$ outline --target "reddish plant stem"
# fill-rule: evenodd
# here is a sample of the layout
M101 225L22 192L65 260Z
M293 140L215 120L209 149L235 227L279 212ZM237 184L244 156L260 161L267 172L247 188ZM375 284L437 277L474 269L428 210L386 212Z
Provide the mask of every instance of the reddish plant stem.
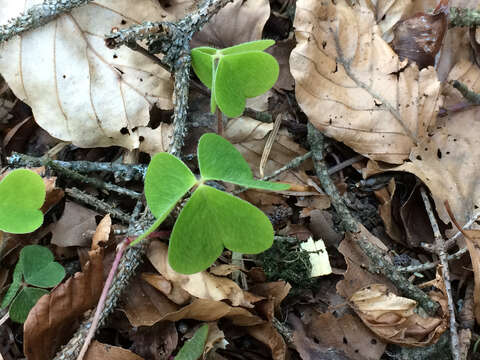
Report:
M125 250L132 241L133 239L126 237L117 247L116 255L101 294L95 313L95 314L81 350L76 360L82 360L86 353L92 340L99 322L100 315L104 307L107 296L110 286L111 286L122 257Z

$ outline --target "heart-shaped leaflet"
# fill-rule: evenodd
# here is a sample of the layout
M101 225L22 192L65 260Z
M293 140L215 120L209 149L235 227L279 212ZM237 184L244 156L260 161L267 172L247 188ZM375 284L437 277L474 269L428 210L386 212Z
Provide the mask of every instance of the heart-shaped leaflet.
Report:
M32 232L41 226L43 222L43 214L40 209L44 202L46 194L44 182L39 175L29 170L23 169L18 169L9 173L0 183L0 230L11 233L28 233Z

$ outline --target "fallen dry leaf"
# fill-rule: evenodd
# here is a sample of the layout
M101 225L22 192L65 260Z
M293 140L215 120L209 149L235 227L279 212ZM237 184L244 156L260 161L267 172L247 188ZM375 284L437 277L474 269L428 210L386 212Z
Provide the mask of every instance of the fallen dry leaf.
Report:
M272 360L284 360L286 355L287 348L285 342L283 338L271 323L266 323L258 325L255 326L247 327L248 334L266 345L270 348L272 355Z
M95 340L90 344L87 352L85 356L85 360L96 360L100 359L105 360L143 360L143 358L128 350L123 348L111 345L101 343Z
M233 306L253 307L253 303L262 299L261 298L243 290L234 282L228 278L215 276L210 274L205 271L190 275L186 275L175 272L168 263L167 256L167 245L159 241L152 241L148 247L147 256L152 264L163 277L171 282L173 287L179 287L197 298L214 300L218 301L227 299L231 302Z
M110 214L106 214L103 218L98 225L92 238L91 250L95 250L106 245L110 239L112 222L111 219Z
M427 130L435 125L436 115L441 104L440 83L432 67L419 71L415 64L409 65L400 62L398 56L382 38L381 30L375 19L375 11L365 0L357 1L353 7L345 0L333 3L310 0L300 0L297 4L295 22L297 46L292 52L290 60L291 70L296 82L296 97L300 106L315 126L327 135L346 144L359 153L372 159L398 164L407 159L412 147L426 136Z
M178 305L183 305L187 303L191 299L191 295L186 291L179 286L174 285L168 280L160 274L142 273L141 276L143 280L144 280L161 292L171 301Z
M169 73L149 58L126 47L113 50L104 45L104 36L114 27L121 29L148 20L174 20L172 14L191 6L191 2L174 1L168 9L155 0L138 0L133 7L128 0L115 1L99 0L76 9L37 29L33 30L0 45L0 71L17 97L31 106L36 122L53 136L64 141L71 141L78 146L89 147L118 145L131 149L139 147L139 137L137 129L147 126L149 119L149 110L155 104L164 109L172 108L172 81ZM0 24L4 24L11 18L33 5L42 2L38 0L19 2L1 0Z
M29 360L51 360L59 347L67 342L76 330L85 311L94 307L97 303L101 293L103 284L103 249L98 249L89 253L91 259L82 272L76 274L57 287L51 293L41 297L30 312L24 325L24 353Z
M66 201L64 211L60 219L52 228L52 243L58 246L64 247L75 246L90 247L90 240L82 235L88 231L95 231L97 228L95 217L98 213L74 202L70 201Z
M208 336L206 341L204 350L203 355L205 358L205 355L213 349L219 342L224 341L225 337L225 335L223 331L219 329L217 322L213 322L208 324L209 328L208 329Z
M170 144L173 138L173 128L172 124L161 123L157 128L153 129L147 127L139 128L138 133L140 143L139 148L140 151L150 154L152 156L159 152L167 152Z
M373 333L357 318L349 314L339 317L334 316L332 313L322 313L315 316L307 325L307 332L308 336L318 343L326 348L333 348L343 352L352 359L365 360L369 360L380 359L386 348L386 343Z
M374 192L376 197L380 204L378 210L379 210L379 214L383 221L385 228L385 232L394 240L400 243L403 243L403 234L400 228L395 221L393 211L393 200L396 188L395 179L392 177L387 186L375 191Z
M449 117L439 119L436 129L432 136L425 140L412 150L409 161L400 166L388 169L388 171L406 171L412 173L422 180L431 192L439 218L446 224L450 223L450 218L445 209L444 202L448 201L457 220L461 224L466 224L480 206L480 184L476 181L478 177L480 144L480 139L477 135L480 131L480 123L476 120L480 115L480 111L477 107L466 111L456 113ZM369 162L369 174L378 173L387 169L373 162ZM449 237L457 232L456 228L446 232Z
M278 79L273 88L280 89L290 91L294 89L294 80L291 74L289 60L291 52L296 44L294 38L289 38L289 39L278 41L270 48L265 51L269 53L276 58L279 64L280 68L279 78Z
M132 329L129 336L133 343L130 349L139 355L147 359L154 360L164 360L169 359L173 352L177 348L178 342L178 335L175 323L171 322L163 322L150 327L140 327Z
M208 46L218 48L224 48L245 42L261 39L263 28L270 15L270 5L268 0L236 0L232 3L227 5L222 9L203 27L201 31L195 34L191 42L191 47Z
M362 319L366 326L385 341L401 345L414 346L426 346L435 343L443 332L448 328L448 320L446 316L440 317L422 317L414 312L417 305L416 301L398 296L390 291L384 284L372 284L359 290L352 295L349 300L358 316Z

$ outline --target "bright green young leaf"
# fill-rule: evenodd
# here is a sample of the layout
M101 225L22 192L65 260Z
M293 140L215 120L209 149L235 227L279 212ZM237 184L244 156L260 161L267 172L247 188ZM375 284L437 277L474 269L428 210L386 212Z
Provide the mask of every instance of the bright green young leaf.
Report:
M25 282L31 285L46 288L50 288L59 284L65 276L65 271L62 265L54 261L54 256L48 248L38 245L30 245L23 248L20 254L20 260L22 264Z
M265 92L273 86L278 78L279 72L279 65L275 58L262 51L274 44L274 40L259 40L238 45L220 50L207 47L196 48L192 50L192 67L199 78L211 91L211 111L215 112L217 104L223 113L230 117L240 116L245 108L246 98L258 96Z
M170 239L168 254L169 263L175 271L185 274L191 274L205 270L220 256L224 247L237 252L249 254L259 253L267 249L272 245L274 233L273 228L267 216L256 207L243 200L226 193L205 185L201 185L196 190L181 212L174 226Z
M278 183L255 180L248 164L237 149L229 142L225 139L217 134L209 133L202 136L199 141L197 153L200 171L203 180L220 180L236 184L247 187L278 191L287 190L290 185Z
M6 307L11 303L21 286L22 282L22 277L23 273L22 264L20 260L19 260L16 265L13 274L12 279L12 283L8 289L7 292L2 300L1 307L1 308L5 308Z
M221 54L225 55L229 55L243 53L249 51L262 51L275 44L275 41L270 39L265 39L263 40L258 40L235 45L231 47L219 50L218 50Z
M27 287L22 289L22 290L13 301L12 305L10 307L9 311L9 315L12 321L20 323L24 323L27 318L28 314L40 297L41 297L49 292L44 289Z
M178 353L175 357L175 360L197 360L202 356L208 335L208 325L204 324L196 331L192 338L187 341L182 347Z
M41 226L43 222L43 213L39 210L43 204L46 196L45 187L43 180L39 175L29 170L23 169L19 169L11 172L0 182L0 230L11 233L28 233L32 232Z
M196 182L196 178L187 166L181 161L173 155L166 153L159 153L153 157L148 167L145 180L145 195L151 211L156 218L165 218L175 205L188 191Z

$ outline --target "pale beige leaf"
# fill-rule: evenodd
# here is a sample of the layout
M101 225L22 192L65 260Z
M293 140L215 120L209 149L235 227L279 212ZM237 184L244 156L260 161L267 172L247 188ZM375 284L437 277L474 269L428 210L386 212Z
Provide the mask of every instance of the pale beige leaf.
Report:
M139 147L139 129L146 126L149 121L149 110L155 104L164 109L172 108L172 82L170 74L149 58L124 46L113 51L105 46L104 37L114 27L123 28L145 21L174 20L173 13L181 13L191 2L173 1L169 8L163 8L157 0L137 0L134 7L129 0L98 0L76 9L37 29L24 34L0 45L0 71L18 98L30 105L37 123L54 137L85 147L118 145L131 149ZM29 0L22 2L0 0L0 25L41 0Z
M381 30L375 19L375 13L366 0L361 0L352 6L345 0L334 3L311 0L300 0L297 4L295 22L297 46L292 52L290 60L291 71L296 81L296 97L302 109L314 125L327 135L343 142L356 151L370 158L393 163L402 163L408 156L412 147L426 136L427 130L435 124L436 115L441 104L440 85L433 67L419 71L416 66L400 62L397 55L383 39Z
M91 249L95 250L100 247L101 247L102 242L105 246L110 238L112 222L111 219L110 214L106 214L103 218L98 225L92 238L92 242Z
M191 42L191 47L204 46L209 46L217 48L223 48L249 41L258 40L262 38L262 34L263 28L270 15L270 5L268 0L235 0L232 4L228 4L213 17L207 25L203 27L201 31L194 36Z
M243 290L234 282L228 278L211 275L205 271L190 275L186 275L175 272L168 263L167 254L167 245L159 241L152 241L148 247L147 256L152 264L161 275L172 283L173 288L178 287L184 290L193 296L202 299L206 299L218 301L227 299L230 300L233 306L253 307L253 303L263 299Z
M140 141L139 150L146 153L150 154L152 156L159 152L167 152L172 141L173 137L173 125L171 124L161 123L157 128L153 129L147 127L143 127L138 129L139 141Z

